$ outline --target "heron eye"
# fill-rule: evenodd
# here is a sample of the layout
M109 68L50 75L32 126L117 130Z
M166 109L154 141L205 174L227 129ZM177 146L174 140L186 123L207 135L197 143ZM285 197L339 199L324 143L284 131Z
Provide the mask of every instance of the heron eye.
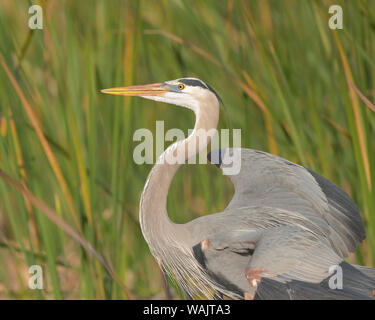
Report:
M182 84L178 84L178 86L177 86L179 90L183 90L185 86Z

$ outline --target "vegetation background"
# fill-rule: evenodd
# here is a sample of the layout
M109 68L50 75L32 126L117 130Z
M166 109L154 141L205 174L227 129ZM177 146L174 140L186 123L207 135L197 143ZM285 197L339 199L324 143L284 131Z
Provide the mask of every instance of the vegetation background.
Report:
M157 82L188 76L201 78L216 89L226 104L234 127L242 129L242 146L276 154L312 169L335 182L351 195L359 207L366 226L367 238L349 262L375 266L375 107L375 2L370 0L346 1L284 1L272 0L250 1L241 0L215 1L122 1L118 0L58 1L0 0L0 298L33 299L92 299L165 298L167 294L160 272L142 236L138 223L138 205L141 192L151 165L135 165L132 155L137 142L133 142L133 132L142 127L155 132L155 120L164 120L166 127L186 130L193 127L194 119L191 111L142 99L107 96L100 93L100 89L117 86ZM185 222L205 214L223 210L233 195L233 187L214 165L183 166L174 179L168 202L170 217L177 222ZM44 290L30 290L28 268L36 263L44 269ZM30 30L28 9L34 3L43 7L43 30ZM328 9L334 3L343 7L343 30L330 30ZM173 298L182 297L173 283L171 293ZM220 128L227 128L226 116L222 114Z

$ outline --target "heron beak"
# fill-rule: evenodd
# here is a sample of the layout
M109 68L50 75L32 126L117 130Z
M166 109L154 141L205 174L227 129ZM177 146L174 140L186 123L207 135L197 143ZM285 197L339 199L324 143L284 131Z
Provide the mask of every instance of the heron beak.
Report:
M130 96L163 96L168 90L166 85L162 83L153 83L155 84L139 85L113 88L105 89L101 90L102 93L117 95Z

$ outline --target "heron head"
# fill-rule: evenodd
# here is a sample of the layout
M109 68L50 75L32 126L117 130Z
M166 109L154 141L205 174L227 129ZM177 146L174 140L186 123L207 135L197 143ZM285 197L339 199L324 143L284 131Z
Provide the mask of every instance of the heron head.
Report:
M159 83L113 88L101 90L101 92L109 94L128 96L140 96L144 98L154 100L186 107L195 111L198 105L205 100L214 99L220 100L220 98L216 92L208 85L201 80L194 78L179 78L181 79L172 80Z

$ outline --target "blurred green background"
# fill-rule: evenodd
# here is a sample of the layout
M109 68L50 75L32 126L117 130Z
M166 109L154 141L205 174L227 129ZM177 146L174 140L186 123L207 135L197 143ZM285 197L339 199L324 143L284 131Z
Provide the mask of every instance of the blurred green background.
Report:
M100 93L100 89L124 85L150 83L190 76L201 78L216 89L226 104L234 127L242 129L242 146L271 152L312 169L335 182L351 195L359 207L366 226L367 238L349 262L375 266L375 114L371 103L375 98L375 1L281 1L275 0L245 1L122 1L118 0L62 1L0 0L0 169L34 194L34 200L12 187L12 182L0 179L0 298L35 299L88 299L166 298L166 293L159 269L142 236L138 223L138 206L141 192L151 165L135 165L132 155L137 142L133 142L133 133L141 127L155 131L155 120L165 120L165 129L180 128L185 132L195 124L193 114L188 110L137 98L106 96ZM204 214L223 210L233 195L233 187L214 165L182 166L173 182L168 201L168 212L175 222L185 222ZM65 230L60 221L54 222L47 218L46 212L66 222L104 257L110 266L106 268L78 244ZM331 4L341 4L344 13L343 30L328 29L328 9ZM44 269L44 290L30 290L28 268L36 263ZM43 30L30 30L28 9L34 3L43 7ZM182 297L177 288L171 284L172 298ZM219 128L227 128L225 112L221 117Z

